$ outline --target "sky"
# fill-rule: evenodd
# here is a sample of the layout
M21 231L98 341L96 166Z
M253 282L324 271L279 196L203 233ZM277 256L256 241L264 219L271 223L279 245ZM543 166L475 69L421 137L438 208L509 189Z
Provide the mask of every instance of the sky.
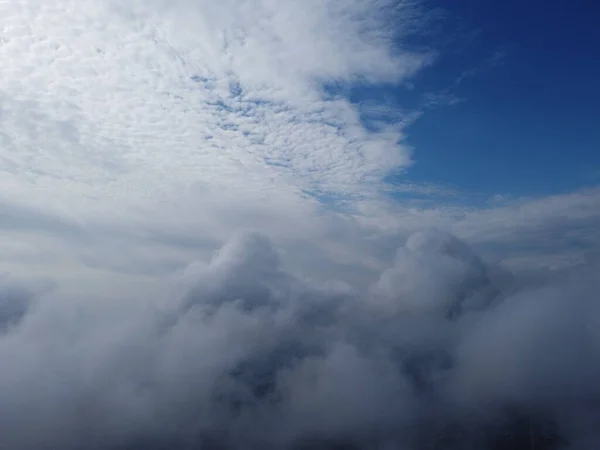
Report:
M600 32L596 24L598 9L594 2L577 2L571 5L563 2L529 2L457 1L445 6L448 15L472 33L470 42L465 35L455 54L442 56L442 61L428 73L424 73L421 82L426 86L454 85L452 93L460 103L424 116L410 131L410 141L419 151L416 165L408 177L414 180L448 184L470 192L476 191L485 195L539 196L557 194L597 184L600 162L598 149L600 138L595 119L596 106L600 96L596 81L600 74L600 66L596 57Z
M382 450L432 448L426 437L460 430L454 448L486 448L488 434L521 417L539 440L548 426L578 450L593 448L600 438L591 423L597 415L598 335L596 326L600 245L600 129L596 124L600 97L598 57L600 7L593 2L381 0L15 0L0 3L0 362L9 368L0 378L0 429L9 449L77 448L119 449L158 448L329 448L330 444Z

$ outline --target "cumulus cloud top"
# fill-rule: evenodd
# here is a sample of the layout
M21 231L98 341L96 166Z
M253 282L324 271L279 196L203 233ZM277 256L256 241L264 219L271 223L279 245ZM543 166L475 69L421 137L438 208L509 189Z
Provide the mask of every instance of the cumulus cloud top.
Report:
M118 449L157 448L371 448L525 448L534 438L539 448L554 448L552 443L567 440L578 449L597 437L595 428L584 426L583 418L595 413L600 362L598 358L597 305L598 282L592 271L576 271L547 282L514 289L503 285L506 279L487 276L491 268L458 239L438 231L413 235L399 251L397 260L381 277L389 282L382 295L382 280L363 292L318 285L288 272L268 238L255 233L240 233L222 248L207 267L195 269L195 280L185 295L168 297L168 309L146 301L136 307L71 301L57 296L46 297L0 337L0 358L2 362L0 420L4 444L10 449L79 448ZM477 293L486 299L475 308L454 309ZM421 264L423 257L441 261L438 265Z

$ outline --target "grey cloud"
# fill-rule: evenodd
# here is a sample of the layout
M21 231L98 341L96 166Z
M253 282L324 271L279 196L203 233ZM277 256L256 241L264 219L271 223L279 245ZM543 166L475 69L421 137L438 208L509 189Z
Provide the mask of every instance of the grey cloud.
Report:
M49 233L53 233L59 235L80 236L83 232L77 225L54 214L41 212L37 209L18 204L0 200L0 229L4 231L32 231Z
M164 231L148 225L135 223L116 224L108 222L78 220L22 204L17 204L0 199L0 229L9 242L12 233L29 234L35 239L48 238L56 243L56 253L70 253L76 255L81 263L89 267L129 274L160 275L174 272L188 264L193 255L200 255L216 248L219 244L216 239L200 238L182 233ZM41 258L41 253L25 255L27 259ZM19 260L18 256L8 255L8 261Z
M281 261L279 250L263 234L240 233L225 244L208 265L190 268L185 295L173 295L166 304L106 304L87 299L75 302L56 294L28 309L40 292L27 285L16 290L1 279L0 298L14 298L21 309L6 308L6 316L18 319L0 338L0 427L4 449L270 449L530 449L533 441L536 449L556 449L561 442L582 450L600 439L592 422L599 412L600 338L597 266L590 264L531 285L484 262L466 244L443 232L430 231L411 235L390 266L370 288L361 290L334 283L314 283L290 273Z
M54 285L50 282L45 280L25 281L12 278L6 274L0 274L0 330L6 331L6 329L16 325L28 312L35 303L37 298L42 294L51 290Z

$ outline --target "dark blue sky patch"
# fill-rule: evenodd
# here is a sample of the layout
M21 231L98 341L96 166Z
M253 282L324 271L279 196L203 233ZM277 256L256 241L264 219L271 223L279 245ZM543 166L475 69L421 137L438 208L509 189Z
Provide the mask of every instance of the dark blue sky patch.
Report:
M545 195L561 193L598 184L595 174L600 172L600 60L600 3L590 2L461 0L449 3L440 1L431 3L445 10L444 25L438 25L432 33L440 51L435 65L422 71L407 85L334 84L326 87L327 94L347 97L360 108L361 118L369 130L378 131L374 124L393 123L410 110L420 110L425 113L406 129L408 144L414 147L414 165L407 171L391 175L408 183L436 183L455 186L459 189L486 197L496 194L519 195ZM381 111L383 118L371 112ZM372 105L383 106L380 110Z

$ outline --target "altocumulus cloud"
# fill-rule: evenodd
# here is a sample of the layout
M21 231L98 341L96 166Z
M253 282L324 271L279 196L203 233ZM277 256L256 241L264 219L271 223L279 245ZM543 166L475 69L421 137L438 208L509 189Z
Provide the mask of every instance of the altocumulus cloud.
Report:
M402 143L402 121L367 130L356 106L343 96L332 95L325 86L334 83L402 83L434 61L434 52L426 48L412 50L402 44L407 36L418 34L426 20L419 2L390 2L386 0L319 1L299 2L158 0L126 2L91 0L81 2L24 0L0 5L4 25L0 34L0 58L6 63L0 85L1 146L0 211L5 217L0 247L14 256L7 263L12 272L30 273L37 257L54 263L34 270L79 283L104 277L103 271L144 277L184 266L203 252L207 255L240 226L260 229L277 241L317 240L327 235L331 212L317 198L347 199L377 197L379 182L390 170L410 165L410 152ZM332 246L323 239L314 247Z
M573 448L588 449L600 438L592 419L598 415L600 352L597 267L587 267L561 274L546 282L523 283L503 271L485 263L457 238L442 232L433 231L414 234L398 252L394 262L371 287L361 291L337 283L315 284L286 271L269 239L257 233L240 233L226 243L207 266L190 268L182 295L173 295L164 302L148 302L138 306L73 301L51 293L46 294L2 280L2 318L11 319L0 339L0 396L0 425L3 447L13 449L129 449L348 448L381 449L557 448L567 442Z

